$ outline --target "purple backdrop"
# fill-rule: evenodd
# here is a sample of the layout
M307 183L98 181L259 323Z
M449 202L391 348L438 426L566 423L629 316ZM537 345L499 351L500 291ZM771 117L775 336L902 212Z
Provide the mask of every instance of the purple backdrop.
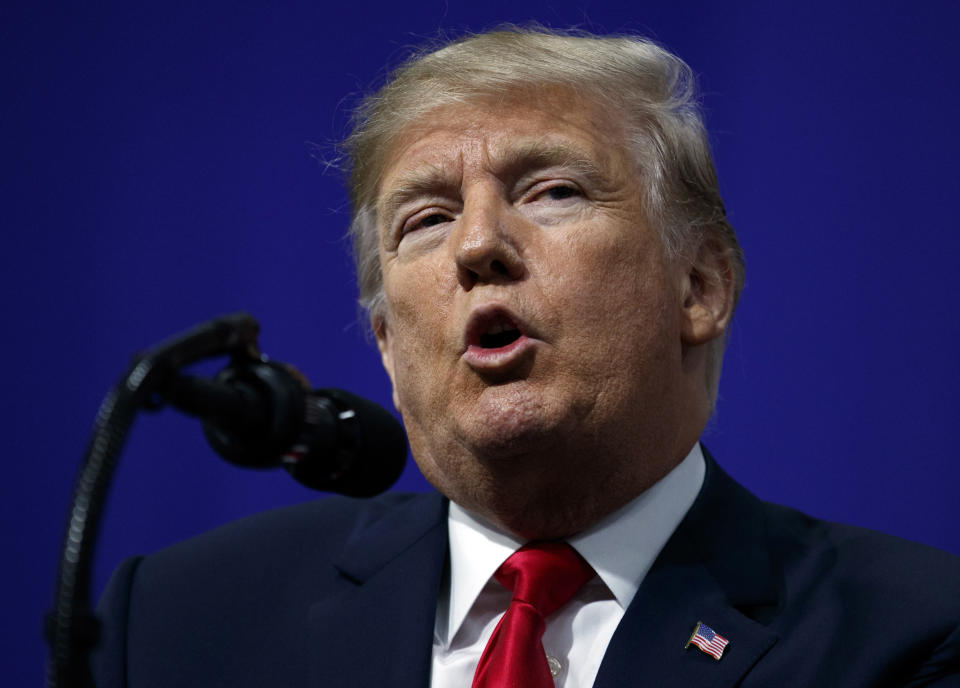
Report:
M40 613L49 606L62 525L72 479L99 401L135 351L216 314L245 309L261 318L263 349L279 360L295 362L319 385L344 387L389 404L388 383L356 320L352 272L343 241L348 213L333 143L344 135L350 103L411 45L443 32L529 19L605 32L636 31L656 38L688 60L699 76L726 201L748 256L747 286L731 339L717 413L706 442L733 475L760 495L822 516L880 529L960 553L956 502L960 474L953 446L960 364L950 352L960 338L954 258L960 248L955 209L960 155L956 3L820 3L771 10L772 3L631 3L573 2L477 4L431 0L402 4L289 2L281 9L246 2L118 4L106 10L9 1L0 10L2 205L3 249L0 255L7 377L2 410L8 472L0 502L7 548L2 584L11 601L3 622L6 685L36 685L43 669ZM208 451L196 422L167 411L139 418L118 473L98 554L96 590L121 558L154 549L253 511L316 496L279 473L251 473L228 467ZM412 464L399 486L426 489Z

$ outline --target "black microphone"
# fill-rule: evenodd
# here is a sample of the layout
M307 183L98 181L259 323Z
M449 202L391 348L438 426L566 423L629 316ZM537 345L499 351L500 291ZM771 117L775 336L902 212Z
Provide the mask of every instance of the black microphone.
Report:
M219 373L214 380L191 376L173 376L159 391L164 400L187 413L204 419L204 433L215 451L228 461L241 466L260 468L281 465L299 482L313 489L360 497L373 496L386 490L396 482L404 468L407 452L406 435L400 422L383 407L343 390L333 389L308 390L303 380L287 366L265 360L236 362Z

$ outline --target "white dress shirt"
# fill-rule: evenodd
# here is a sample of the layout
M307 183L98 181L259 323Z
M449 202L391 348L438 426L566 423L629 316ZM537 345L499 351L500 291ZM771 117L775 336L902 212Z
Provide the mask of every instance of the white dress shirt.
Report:
M662 479L638 497L585 532L567 540L598 573L571 601L548 618L543 643L558 688L591 688L612 635L653 562L695 500L704 480L705 462L698 443L684 460ZM480 657L496 625L509 606L512 594L492 577L495 572L512 553L525 544L451 502L448 516L450 559L449 573L442 585L438 602L433 647L431 688L469 688Z

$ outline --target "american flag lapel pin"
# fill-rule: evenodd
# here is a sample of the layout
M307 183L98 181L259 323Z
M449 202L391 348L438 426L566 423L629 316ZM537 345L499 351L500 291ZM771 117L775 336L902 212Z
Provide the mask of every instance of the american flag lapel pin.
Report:
M692 634L686 644L684 649L689 649L690 645L695 645L702 651L719 661L721 658L725 649L729 643L728 640L700 621L698 621Z

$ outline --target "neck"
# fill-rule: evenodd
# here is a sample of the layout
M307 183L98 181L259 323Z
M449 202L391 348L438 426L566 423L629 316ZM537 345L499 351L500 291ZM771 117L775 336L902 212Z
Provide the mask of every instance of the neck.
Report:
M636 456L630 462L612 462L623 468L599 474L594 454L582 454L576 465L561 469L557 462L530 457L485 472L484 478L468 492L439 488L451 499L470 511L481 516L498 528L522 540L553 540L567 538L587 530L640 495L665 476L684 459L695 442L695 437L662 458L646 460ZM518 465L535 467L527 470L517 469Z

